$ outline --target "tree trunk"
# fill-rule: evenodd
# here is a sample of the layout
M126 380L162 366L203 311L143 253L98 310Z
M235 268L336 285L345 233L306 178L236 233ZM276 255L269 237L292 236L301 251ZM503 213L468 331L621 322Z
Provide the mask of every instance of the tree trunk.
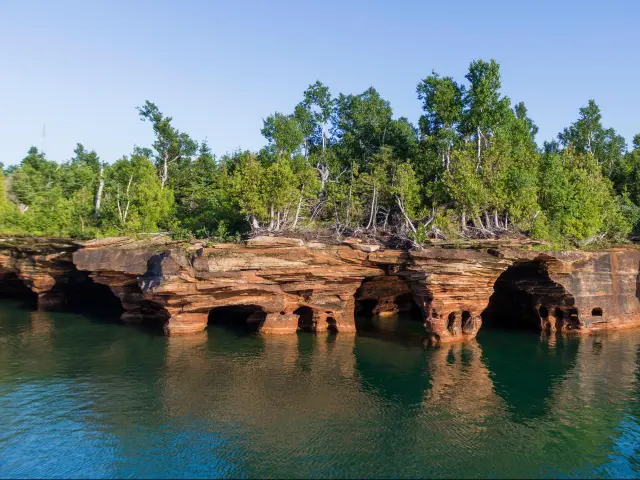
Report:
M322 127L322 149L324 153L326 146L325 128L325 124L323 122Z
M254 231L259 229L259 224L255 216L251 215L249 221L250 221L251 229Z
M494 223L496 228L500 228L500 225L497 210L494 210Z
M486 227L489 228L491 227L491 224L489 216L487 211L484 212Z
M465 210L463 210L461 216L461 227L463 231L466 231L466 214Z
M403 214L406 224L413 232L413 233L417 235L417 231L411 220L408 216L406 212L402 202L398 196L396 194L396 199L398 206L400 209L402 214Z
M126 191L127 201L126 207L124 211L124 222L122 223L126 223L126 221L130 204L130 200L129 193L131 185L133 179L133 175L130 177Z
M163 155L163 168L161 180L161 185L163 189L168 179L168 151L165 151Z
M297 225L301 208L303 197L303 189L301 189L299 200L297 207L295 216L294 221L292 225L292 229L296 230L295 229Z
M353 175L353 163L352 161L351 168L351 174L349 190L347 205L346 214L346 226L349 227L350 225L350 215L351 199L352 195Z
M481 159L481 135L480 128L478 125L477 130L477 162L476 171L479 171L480 167Z
M275 216L274 207L272 203L270 206L270 221L268 229L270 231L273 229L274 225L274 218Z
M101 200L103 192L104 186L104 167L102 164L100 167L99 179L99 183L97 192L95 200L94 213L95 218L98 218L101 205Z
M374 185L372 199L371 203L370 216L369 221L366 227L367 231L371 226L373 221L375 211L375 207L377 194L377 188L375 184Z

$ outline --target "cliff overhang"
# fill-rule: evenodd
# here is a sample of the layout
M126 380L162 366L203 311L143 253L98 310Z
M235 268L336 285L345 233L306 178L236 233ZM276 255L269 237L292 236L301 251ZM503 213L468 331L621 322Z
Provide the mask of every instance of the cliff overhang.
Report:
M157 236L142 241L121 237L79 242L62 239L41 239L14 237L0 239L0 292L11 293L17 278L37 296L40 308L63 307L70 291L86 280L108 287L120 301L124 310L122 321L157 323L169 336L203 331L217 316L234 314L263 333L282 334L300 331L355 333L355 312L383 316L415 310L422 316L426 335L436 344L473 338L483 324L536 329L545 332L588 332L640 325L640 251L627 247L598 252L537 252L503 246L459 249L437 248L414 251L388 249L351 239L338 246L279 237L258 237L241 244L180 243Z

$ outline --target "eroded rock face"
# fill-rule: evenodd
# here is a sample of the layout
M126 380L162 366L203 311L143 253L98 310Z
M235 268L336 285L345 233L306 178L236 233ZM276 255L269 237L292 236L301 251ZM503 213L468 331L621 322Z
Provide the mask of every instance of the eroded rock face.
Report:
M65 304L67 285L75 268L72 261L72 252L79 246L74 242L64 239L48 239L28 237L9 237L0 239L0 291L10 294L16 288L15 279L22 281L32 292L36 294L39 308L59 307Z
M640 325L640 252L633 249L622 249L603 252L563 252L525 255L517 254L513 264L496 281L494 294L484 315L487 320L503 326L513 326L539 330L545 332L573 332L582 333L599 330L625 328Z
M539 253L507 249L430 249L419 252L392 250L351 241L341 245L328 245L296 239L259 237L244 244L184 244L157 237L142 241L123 238L100 239L82 244L32 240L0 242L0 290L2 279L18 278L37 294L43 307L52 299L64 298L65 289L73 288L73 277L79 271L87 273L96 283L108 286L126 310L121 319L130 322L157 322L170 335L199 332L219 316L234 316L266 333L292 333L299 330L355 332L354 310L366 308L373 315L391 315L418 308L423 316L426 332L434 344L474 338L483 322L548 331L591 331L606 328L622 328L640 324L639 278L640 252L631 249L602 252Z

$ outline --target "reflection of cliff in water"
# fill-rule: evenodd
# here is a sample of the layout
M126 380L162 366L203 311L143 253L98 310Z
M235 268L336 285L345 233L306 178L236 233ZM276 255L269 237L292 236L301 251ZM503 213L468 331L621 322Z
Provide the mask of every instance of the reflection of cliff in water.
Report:
M562 336L542 338L538 335L526 332L488 332L483 335L482 330L477 338L482 350L482 358L490 372L496 393L504 399L515 416L523 420L538 418L546 414L549 408L548 401L552 394L553 388L566 377L567 373L575 366L581 338L576 336Z
M411 347L374 337L359 337L355 341L354 353L355 357L355 367L366 391L376 395L388 401L396 400L408 405L418 404L422 402L426 390L430 388L430 376L428 354L421 348Z

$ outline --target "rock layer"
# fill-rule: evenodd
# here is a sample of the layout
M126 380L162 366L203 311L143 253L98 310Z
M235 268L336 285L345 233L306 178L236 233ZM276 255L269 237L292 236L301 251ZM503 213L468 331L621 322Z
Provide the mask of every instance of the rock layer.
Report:
M186 244L153 237L145 241L122 238L101 239L79 244L71 241L17 238L0 240L0 292L8 293L17 278L38 295L41 308L61 303L83 273L96 283L108 286L124 307L123 322L158 322L170 336L203 331L209 322L231 315L256 326L263 333L291 333L301 330L353 333L356 329L354 311L384 316L414 310L422 313L426 333L436 344L474 338L484 319L486 323L562 332L588 332L608 328L623 328L640 324L640 253L634 249L621 249L602 252L570 252L542 253L504 248L451 249L435 248L419 251L391 250L353 240L337 246L284 238L259 237L242 244L222 244L207 246L201 243Z

